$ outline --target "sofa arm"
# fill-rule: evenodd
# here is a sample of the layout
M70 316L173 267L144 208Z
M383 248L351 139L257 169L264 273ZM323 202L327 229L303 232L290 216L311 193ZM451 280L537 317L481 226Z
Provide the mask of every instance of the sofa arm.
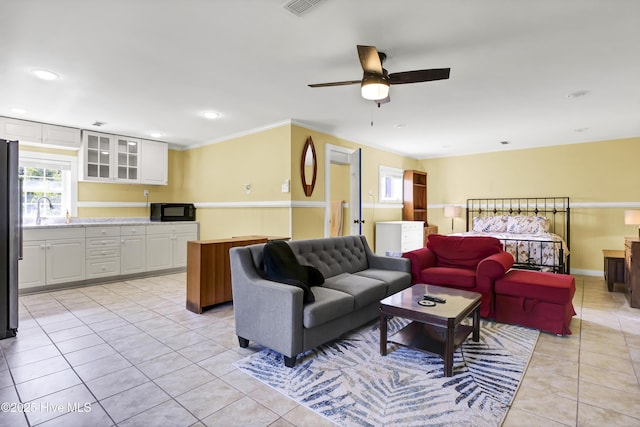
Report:
M248 247L235 247L230 249L230 258L232 289L236 334L240 337L256 342L289 357L293 357L301 352L303 347L303 289L263 279L256 270Z
M420 273L422 270L436 266L436 258L434 253L429 248L422 248L403 253L402 257L410 260L410 269L412 277L412 284L420 283Z
M369 268L399 271L410 273L410 263L406 260L401 258L376 255L371 250L364 236L360 236L362 240Z
M476 272L476 277L485 277L490 279L493 281L503 276L514 264L514 258L509 252L503 251L483 259L478 265Z

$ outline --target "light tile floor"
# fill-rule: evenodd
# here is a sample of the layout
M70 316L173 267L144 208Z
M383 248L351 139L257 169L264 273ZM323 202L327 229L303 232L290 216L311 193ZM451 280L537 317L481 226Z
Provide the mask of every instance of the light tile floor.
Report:
M257 426L325 426L331 423L234 368L234 362L261 348L253 343L248 349L239 348L234 332L232 304L225 304L198 315L185 310L185 274L181 273L88 287L20 296L19 337L0 341L0 401L8 405L0 415L0 426L206 426L252 425ZM574 301L577 314L571 325L573 335L564 338L542 332L518 393L504 422L504 426L640 426L640 309L631 309L621 292L609 293L602 279L576 276L577 291Z

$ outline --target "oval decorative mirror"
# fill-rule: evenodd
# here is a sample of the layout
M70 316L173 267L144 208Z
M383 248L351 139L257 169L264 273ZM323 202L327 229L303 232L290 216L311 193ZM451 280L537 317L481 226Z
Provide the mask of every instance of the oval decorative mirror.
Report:
M301 165L301 178L305 196L310 197L312 194L315 186L317 173L317 160L315 148L311 136L309 136L302 150Z

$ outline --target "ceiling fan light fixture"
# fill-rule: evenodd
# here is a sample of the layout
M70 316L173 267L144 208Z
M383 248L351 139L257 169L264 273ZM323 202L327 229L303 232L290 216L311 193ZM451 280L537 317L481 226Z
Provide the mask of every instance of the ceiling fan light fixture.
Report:
M389 80L385 76L368 73L365 73L361 84L361 93L362 97L368 100L373 100L375 101L382 100L388 97L389 93Z

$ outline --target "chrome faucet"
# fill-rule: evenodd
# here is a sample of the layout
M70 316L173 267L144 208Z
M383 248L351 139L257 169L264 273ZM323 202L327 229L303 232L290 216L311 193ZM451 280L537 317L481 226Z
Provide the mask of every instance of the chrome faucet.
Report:
M38 198L36 204L37 202L37 211L36 224L40 226L42 219L47 219L46 217L42 217L40 213L40 201L44 199L48 201L50 209L54 209L51 201L48 197L44 196L43 196L39 198Z

